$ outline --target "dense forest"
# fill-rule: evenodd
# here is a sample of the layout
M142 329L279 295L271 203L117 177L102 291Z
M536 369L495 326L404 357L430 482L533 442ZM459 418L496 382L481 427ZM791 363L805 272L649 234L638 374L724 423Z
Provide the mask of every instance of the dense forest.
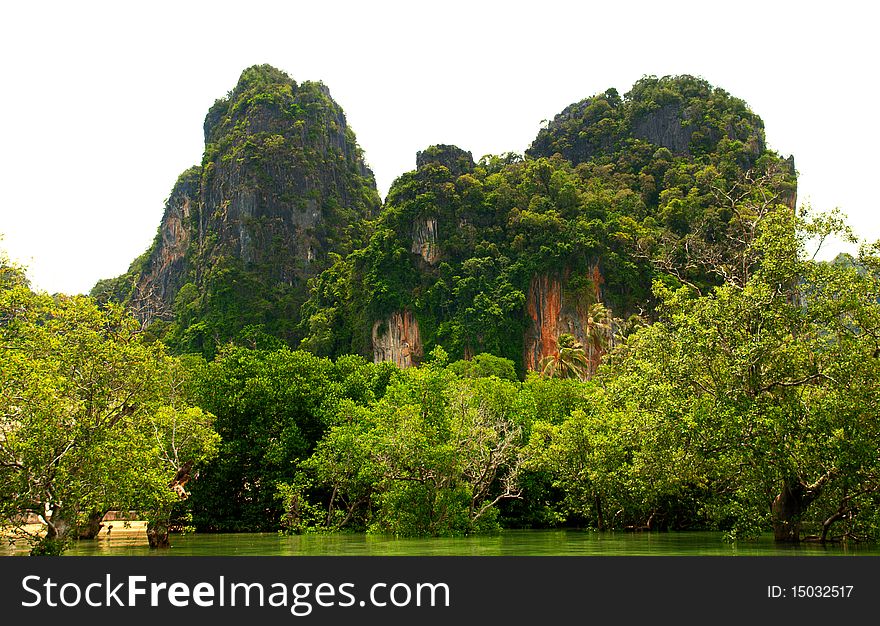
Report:
M366 532L436 536L548 527L647 530L717 529L738 540L771 531L779 542L876 540L880 531L880 367L880 247L863 245L858 256L816 262L816 250L830 237L854 239L840 215L797 210L795 162L767 148L761 120L739 99L693 76L645 77L623 96L613 89L571 105L544 126L525 153L474 157L460 147L438 144L417 154L416 169L400 176L380 203L372 174L338 104L321 83L298 83L272 67L247 68L236 87L207 112L203 163L184 172L171 190L154 244L122 276L99 282L90 296L52 296L30 290L23 268L0 258L0 520L32 543L33 554L59 554L74 538L94 536L97 523L108 510L137 510L147 522L151 546L165 546L173 529L207 531ZM35 533L24 522L38 514L48 530Z

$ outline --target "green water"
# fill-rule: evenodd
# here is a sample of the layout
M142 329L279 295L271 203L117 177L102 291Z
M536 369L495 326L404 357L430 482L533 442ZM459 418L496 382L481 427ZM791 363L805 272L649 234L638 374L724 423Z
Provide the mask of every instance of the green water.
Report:
M83 556L95 555L252 556L344 555L401 556L537 556L569 555L574 556L620 556L625 555L670 556L693 555L744 556L782 555L795 556L856 555L880 555L880 545L823 546L809 543L796 546L777 546L770 537L730 544L724 542L720 533L708 532L661 533L601 533L585 531L506 531L498 535L455 538L432 538L406 539L384 536L352 534L287 536L267 533L257 534L193 534L172 536L172 548L168 550L149 550L145 537L133 535L77 542L67 554ZM25 553L24 545L17 550L2 546L0 554Z

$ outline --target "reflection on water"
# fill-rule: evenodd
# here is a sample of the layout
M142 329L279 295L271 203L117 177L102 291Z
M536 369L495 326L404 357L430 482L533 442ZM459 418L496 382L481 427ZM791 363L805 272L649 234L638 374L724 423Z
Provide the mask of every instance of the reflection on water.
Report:
M602 533L586 531L529 531L513 530L490 536L407 539L379 535L345 534L324 535L314 534L290 536L268 533L246 534L193 534L172 536L172 549L157 551L148 549L145 534L130 533L77 542L67 554L83 556L115 555L198 556L362 556L549 556L557 555L580 556L671 556L675 555L758 556L768 555L809 556L838 555L880 555L880 546L823 546L815 544L804 544L797 546L776 546L771 537L732 544L724 543L720 533L710 532L663 533ZM21 545L17 549L1 546L0 554L24 554L27 550Z

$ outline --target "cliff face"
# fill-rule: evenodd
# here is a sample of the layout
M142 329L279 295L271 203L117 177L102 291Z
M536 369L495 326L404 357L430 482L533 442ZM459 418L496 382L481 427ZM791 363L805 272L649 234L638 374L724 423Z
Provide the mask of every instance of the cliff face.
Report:
M437 220L434 216L417 220L413 226L411 252L420 256L427 264L432 265L436 264L440 257L440 251L438 243L438 237Z
M718 250L709 260L736 251L727 212L717 194L758 178L782 190L782 199L793 207L797 194L795 165L765 148L762 121L741 101L693 76L643 78L623 98L613 89L569 105L540 131L524 157L513 153L485 157L476 165L470 152L448 144L433 145L416 154L416 169L396 178L380 214L374 179L341 109L322 83L299 83L269 65L246 69L234 89L210 108L204 122L205 150L201 166L187 171L171 192L154 246L135 261L126 275L96 284L95 296L126 302L147 326L156 319L155 334L176 349L210 355L228 339L270 347L279 339L332 357L351 352L406 367L420 363L424 353L440 344L453 360L486 352L512 360L519 371L539 369L543 359L557 354L560 335L571 335L582 346L593 371L613 341L611 316L651 318L654 279L712 288L718 277L692 251Z
M602 278L598 265L594 265L578 276L567 269L558 274L539 274L532 277L529 286L526 303L526 312L529 322L524 339L524 353L523 362L526 369L534 371L539 370L542 360L558 353L557 339L563 334L572 334L583 348L590 365L590 374L594 373L604 353L611 347L612 338L610 312L602 306Z
M557 339L561 331L559 329L562 324L562 290L561 279L545 275L535 275L530 282L527 298L527 312L532 323L526 334L525 341L524 363L527 369L537 371L540 361L545 357L557 352Z
M275 280L289 284L302 282L325 267L328 253L349 251L358 235L354 224L377 213L379 203L372 174L366 166L343 113L323 84L308 82L300 84L265 67L246 70L235 90L225 99L219 101L210 109L205 124L206 147L202 195L204 209L198 216L199 242L209 256L232 255L252 266L260 266Z
M514 153L485 157L475 165L471 153L450 145L434 145L417 154L416 169L395 179L367 246L322 275L308 303L310 329L305 344L338 351L326 336L343 327L344 346L405 367L417 363L421 354L440 344L452 359L471 358L484 351L511 360L520 372L540 369L542 360L558 354L560 336L569 334L584 351L590 376L614 341L614 332L626 333L651 320L654 303L652 284L656 279L710 289L719 281L711 260L737 253L737 236L720 194L755 183L762 193L783 193L784 201L793 203L796 179L792 162L784 164L782 176L777 176L783 160L764 145L763 122L744 102L692 75L641 79L622 97L613 89L569 105L539 132L524 158Z
M424 353L418 323L411 311L405 310L401 312L394 312L385 320L375 321L372 330L373 358L374 362L392 361L400 368L412 367L420 363Z
M435 266L441 258L442 249L440 243L440 222L447 229L466 224L466 217L459 214L456 206L443 206L443 202L436 202L432 210L428 209L426 214L424 209L417 214L411 216L412 223L411 236L411 253L418 255L429 266ZM416 154L416 173L430 166L439 166L446 169L451 181L474 170L475 164L471 153L453 145L440 144L431 146Z
M204 122L205 151L201 166L187 171L171 192L154 246L128 271L132 286L125 301L146 326L155 319L170 320L178 309L187 313L174 319L176 325L165 339L183 349L203 349L232 338L248 325L290 341L300 306L307 296L306 280L328 267L330 253L345 254L362 243L362 222L377 213L380 203L372 172L368 168L342 110L322 83L306 82L299 84L282 72L266 65L246 69L235 88L211 107ZM191 334L186 328L197 324L202 331L196 347L178 343ZM188 282L187 302L175 304L177 294ZM112 285L116 295L127 291Z
M377 264L386 254L386 268L379 273L384 281L394 276L404 280L387 289L397 300L394 313L374 315L370 335L374 362L391 361L402 367L417 366L424 354L423 341L416 313L425 311L412 299L412 293L419 288L411 281L433 276L438 272L441 261L452 261L444 247L451 234L467 226L454 190L457 178L473 171L475 166L471 153L452 145L433 145L416 154L416 170L400 177L392 187L380 223L380 229L392 232L392 238L380 244L381 250L368 260ZM368 295L365 304L373 304Z
M157 238L141 271L136 277L129 306L143 323L148 324L157 319L169 321L173 318L172 304L187 273L186 255L191 239L191 222L194 208L198 205L201 169L197 167L186 171L181 175L168 198Z
M694 130L692 126L686 125L688 118L679 104L668 104L654 111L645 114L634 120L632 132L634 137L665 148L677 155L689 155L691 138Z

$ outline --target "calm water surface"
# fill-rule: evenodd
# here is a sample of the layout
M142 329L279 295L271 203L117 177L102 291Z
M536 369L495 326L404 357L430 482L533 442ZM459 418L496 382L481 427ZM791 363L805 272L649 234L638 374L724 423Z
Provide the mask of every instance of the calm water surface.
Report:
M720 533L709 532L661 533L602 533L586 531L527 531L511 530L497 535L457 538L435 538L405 539L386 536L354 534L285 536L271 533L173 535L171 550L149 550L145 537L135 533L77 542L67 554L82 556L100 555L243 556L297 556L301 555L342 556L372 555L377 556L550 556L561 555L584 556L671 556L688 555L749 556L772 555L807 556L845 555L880 555L880 546L823 546L812 544L796 546L776 546L770 536L756 540L729 544L724 542ZM17 549L1 546L0 555L27 553L23 546Z

